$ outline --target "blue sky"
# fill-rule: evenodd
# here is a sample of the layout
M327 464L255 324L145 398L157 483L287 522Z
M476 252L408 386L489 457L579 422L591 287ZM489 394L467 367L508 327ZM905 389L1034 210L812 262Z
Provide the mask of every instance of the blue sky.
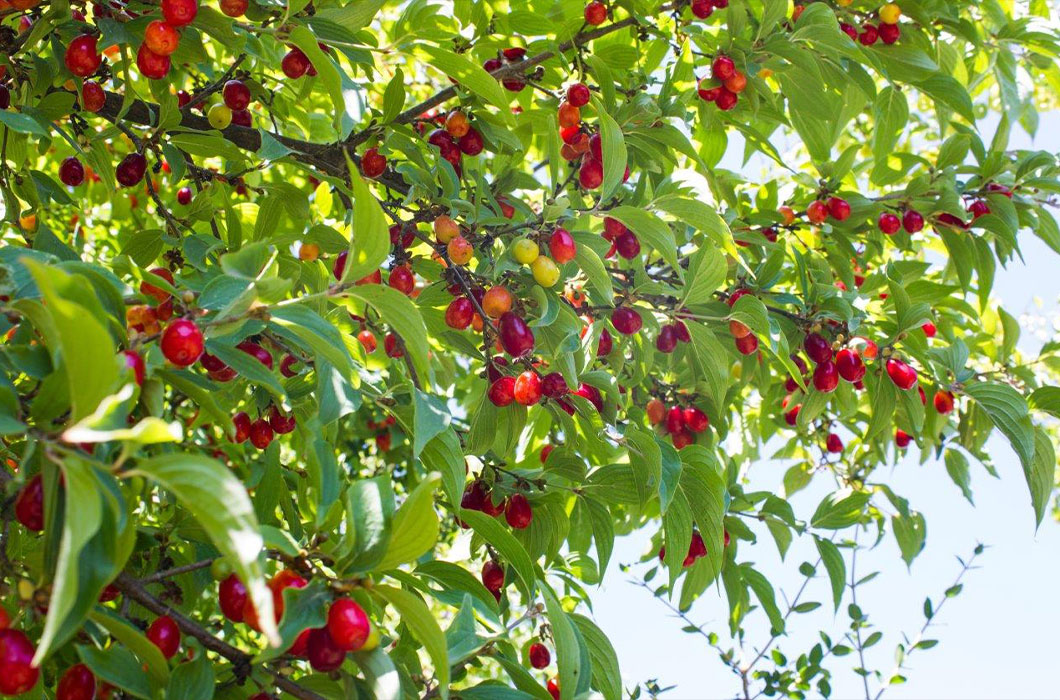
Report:
M968 556L978 541L989 547L978 561L980 567L965 576L963 594L949 601L926 638L939 639L938 647L914 655L906 672L907 684L889 687L883 698L1056 698L1055 682L1043 671L1056 662L1055 630L1060 629L1060 605L1056 604L1060 567L1060 526L1048 518L1036 533L1022 468L1006 443L995 437L989 445L1000 479L995 479L979 466L972 465L973 507L964 499L939 461L919 465L915 454L899 463L886 478L889 484L927 518L927 545L907 571L890 534L877 549L858 555L858 575L880 570L879 577L858 589L859 603L884 636L866 658L867 667L890 670L903 631L912 638L924 622L922 607L926 595L937 602L961 568L954 556ZM651 678L678 688L663 697L678 699L735 697L739 683L702 638L682 632L683 623L612 563L601 589L594 596L594 616L615 645L626 684ZM1026 232L1020 240L1026 263L999 270L994 292L1009 313L1055 316L1060 285L1056 280L1057 256L1034 236ZM789 635L779 646L791 656L807 651L823 628L835 639L847 629L846 598L838 616L832 616L828 583L822 570L802 598L823 603L817 611L789 619ZM795 542L783 563L767 533L755 546L741 544L740 560L752 561L773 580L780 601L796 592L803 578L796 572L800 562L817 560L812 542ZM689 617L725 638L727 606L723 593L714 588L694 603ZM1010 147L1060 151L1060 113L1043 114L1037 139L1016 131ZM833 698L865 697L860 677L851 672L854 655L833 666ZM646 550L651 533L649 528L617 541L612 562L633 563ZM764 461L751 470L751 488L778 489L787 463ZM796 514L806 517L829 489L821 478L816 485L792 498ZM754 613L747 638L755 649L770 636L760 613ZM732 139L723 167L739 171L742 143ZM1024 352L1036 352L1042 342L1026 327L1019 345ZM988 139L994 125L981 121L980 130ZM754 161L743 170L752 176L762 167Z

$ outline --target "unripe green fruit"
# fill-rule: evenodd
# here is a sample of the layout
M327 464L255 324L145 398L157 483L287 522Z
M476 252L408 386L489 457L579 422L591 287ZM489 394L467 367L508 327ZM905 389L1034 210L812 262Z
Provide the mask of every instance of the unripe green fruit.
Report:
M527 265L534 263L538 258L540 253L539 246L533 241L527 238L521 238L513 243L511 247L511 253L513 258L518 262L522 264Z
M232 110L223 104L219 103L210 107L207 116L208 121L213 128L220 130L227 128L232 123Z

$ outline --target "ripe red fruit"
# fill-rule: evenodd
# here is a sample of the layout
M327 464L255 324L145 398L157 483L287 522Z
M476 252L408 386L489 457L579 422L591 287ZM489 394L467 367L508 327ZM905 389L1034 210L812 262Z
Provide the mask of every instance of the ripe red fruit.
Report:
M177 202L184 207L190 204L193 196L190 188L185 186L179 189L177 193Z
M897 387L903 390L907 390L913 387L917 381L917 371L909 365L895 358L891 358L887 360L885 367L888 375Z
M245 340L236 345L236 348L255 358L271 371L273 368L273 359L270 352L256 343L248 340Z
M252 444L260 450L266 449L272 441L274 437L274 430L269 421L263 418L259 418L251 423L248 436Z
M178 367L188 367L200 358L204 348L204 341L202 333L196 324L192 321L184 319L177 319L169 324L163 332L160 341L161 350L167 360Z
M807 219L814 224L820 224L825 221L829 213L828 208L825 203L818 200L815 200L809 204L806 211Z
M586 5L584 12L584 18L587 24L597 26L606 21L607 15L607 7L601 2L594 0Z
M562 228L556 228L550 238L549 247L551 256L556 263L560 264L568 262L574 259L576 254L576 245L574 239L568 231Z
M677 336L673 325L664 325L660 330L655 343L656 347L659 351L667 354L671 353L676 349L677 341Z
M878 226L881 232L888 235L892 235L898 231L901 226L901 221L898 216L890 212L883 212L878 219Z
M674 406L666 413L666 427L668 432L672 434L681 431L685 426L685 412L678 406Z
M225 618L234 622L242 622L244 617L244 610L248 598L246 587L233 573L219 584L218 597L221 611Z
M489 388L488 393L488 397L495 406L502 407L509 405L515 400L515 389L516 381L514 377L508 376L502 376L493 382Z
M828 361L832 359L832 352L830 344L824 337L817 333L809 333L804 340L804 348L810 359L816 363Z
M830 216L839 221L843 221L850 217L851 209L849 204L846 200L834 196L829 199L827 204Z
M734 108L738 102L739 97L737 93L733 92L726 87L721 87L714 101L718 108L723 111L728 111Z
M501 590L503 586L505 574L504 569L501 565L492 560L487 560L484 565L481 572L481 579L485 588L495 593Z
M866 372L866 368L860 356L854 350L847 348L843 348L837 353L835 362L839 375L845 380L852 383L859 381L863 378Z
M969 205L967 209L973 216L973 220L990 213L989 205L984 200L975 200Z
M683 321L677 321L674 323L675 335L680 342L687 343L691 342L691 336L687 326Z
M839 26L842 32L849 36L852 40L857 41L858 35L856 28L852 25L846 22L841 22Z
M912 440L912 436L900 429L897 429L895 433L895 442L899 448L904 448L908 446Z
M398 336L392 332L388 332L384 338L384 348L386 356L393 358L399 358L404 356L404 351L398 341Z
M366 353L369 354L373 353L377 348L377 341L375 335L369 330L366 329L361 331L357 334L357 338Z
M457 330L463 330L469 327L475 312L474 307L471 301L465 297L459 297L452 300L446 310L445 315L446 324L450 327Z
M514 385L514 398L519 404L527 406L535 404L539 402L542 396L542 384L540 376L534 370L527 370L519 375L516 379Z
M166 659L172 658L178 652L181 642L181 634L176 624L172 618L164 615L156 619L147 629L146 636L161 652Z
M580 185L583 189L592 190L598 188L602 184L603 178L603 171L602 162L598 160L590 158L586 158L583 162L579 170L578 176Z
M699 408L693 406L684 409L683 414L684 422L688 429L695 433L700 433L705 431L709 425L709 420L706 414Z
M558 679L552 678L547 681L546 688L547 690L554 700L560 700L561 696L560 688Z
M415 286L415 281L414 276L410 268L406 265L396 266L391 272L388 281L389 286L407 295L413 291Z
M302 77L308 71L311 66L309 59L299 48L293 48L286 53L281 61L281 69L288 78L295 79Z
M296 426L296 419L294 414L283 415L276 405L272 405L269 410L268 417L269 424L276 434L287 434L293 432Z
M141 293L151 297L160 303L164 302L170 298L171 293L153 284L147 280L143 280L138 288ZM160 267L156 267L147 271L152 275L156 276L163 279L170 284L174 284L174 278L172 274L168 269Z
M871 24L864 24L862 30L858 37L860 43L865 46L871 46L878 40L879 34L877 27Z
M568 87L566 95L568 103L575 107L581 107L589 103L591 98L591 94L589 88L582 83L576 83Z
M733 77L736 72L735 62L729 57L724 55L719 55L713 61L711 65L711 75L715 80L723 82Z
M61 677L56 688L56 700L94 700L96 689L96 680L94 675L85 664L76 664L66 670Z
M330 672L340 667L345 658L345 651L333 640L326 627L311 630L307 640L306 649L306 655L313 670L320 672Z
M550 664L551 658L549 650L542 643L534 643L529 647L528 656L531 666L536 669L544 669Z
M197 0L163 0L161 6L164 19L170 25L174 27L180 27L191 23L197 14L198 6Z
M488 494L486 486L484 482L476 480L466 487L462 495L460 506L462 509L469 510L482 511Z
M238 412L232 419L234 430L234 436L232 441L238 444L247 440L250 436L251 422L249 415L245 412Z
M618 307L611 313L611 322L617 331L625 335L631 335L637 333L643 325L643 321L639 313L634 309L627 307Z
M598 132L592 134L589 139L589 148L591 156L591 159L597 161L602 164L602 138ZM605 220L605 227L606 225L606 218Z
M176 29L171 25L159 20L154 20L145 28L144 44L152 53L162 56L169 56L177 49L180 37Z
M759 342L756 336L752 334L744 337L735 339L735 344L739 352L744 355L751 355L757 350Z
M628 260L636 258L640 254L641 246L637 237L632 231L627 229L619 235L618 235L614 242L616 250L621 257Z
M243 16L246 12L249 6L249 0L220 0L219 7L224 15L229 17L236 18Z
M691 10L694 16L700 19L706 19L710 17L713 12L714 8L711 0L692 0L691 6Z
M61 164L59 170L59 177L62 183L71 187L75 187L79 185L84 181L85 173L84 167L77 157L71 156L64 159Z
M200 363L207 371L210 378L219 382L225 382L230 381L237 376L236 371L218 358L208 353L204 352L200 358Z
M555 399L561 398L567 394L569 390L567 383L562 374L558 372L553 372L544 376L541 381L541 390L544 395L550 398Z
M383 174L386 168L386 157L379 153L378 148L368 148L361 157L361 171L364 176L370 178L376 178Z
M813 374L813 383L816 389L823 393L829 393L833 391L837 388L839 380L839 374L835 363L829 359L818 364Z
M106 98L105 92L101 86L95 81L85 81L82 87L82 108L87 111L94 113L99 111L104 106Z
M336 645L346 651L356 651L362 647L370 634L371 625L367 615L359 604L348 598L341 598L332 603L328 611L327 630Z
M128 369L132 370L135 380L138 385L142 386L145 376L145 365L142 356L135 351L129 350L125 350L123 353L124 364Z
M698 83L697 88L697 92L700 98L708 102L716 102L724 87L716 85L714 79L710 77L703 77Z
M903 228L909 233L915 233L921 231L924 227L924 217L917 210L908 210L903 214L902 221Z
M598 412L602 412L604 407L603 398L601 392L596 387L583 383L573 393L584 398L590 402Z
M671 439L674 447L679 450L695 442L695 437L688 429L683 428L673 434Z
M36 650L29 638L21 630L3 629L0 633L0 695L19 695L27 692L36 685L39 675L39 669L30 665Z
M64 56L64 63L71 73L79 77L86 77L94 73L101 66L102 58L97 49L97 40L95 36L87 35L80 35L72 40L66 49Z
M224 104L234 111L245 110L248 106L251 100L251 94L249 89L245 83L240 80L230 80L225 83L222 93Z
M19 492L14 505L16 519L28 530L39 532L44 529L43 494L43 486L41 474L37 474L28 481Z
M137 68L144 77L151 79L163 79L168 73L171 66L171 58L167 55L160 55L155 53L148 48L146 44L142 44L138 50L136 58Z
M602 330L598 343L597 352L597 357L604 357L610 354L613 348L613 340L608 330L606 328Z
M517 493L509 498L505 510L505 521L514 529L524 529L529 526L532 520L533 512L527 499L523 494Z
M123 158L119 163L115 171L115 177L121 186L130 187L137 185L143 178L147 168L147 160L141 153L130 153Z
M924 323L921 327L921 329L926 337L931 338L935 337L937 333L937 329L934 323L929 321Z
M467 133L457 139L456 145L463 154L470 156L478 155L484 148L484 141L480 132L473 127L469 127Z
M937 412L944 415L950 413L954 408L954 397L952 393L948 391L940 390L935 393L933 399L933 403Z
M514 357L518 357L528 353L533 350L535 342L534 334L522 318L513 312L506 312L500 318L498 324L499 339L505 352Z
M843 449L843 444L841 438L835 432L828 435L826 442L827 451L831 453L840 453Z
M785 421L789 426L795 426L797 422L798 417L802 404L798 404L787 411L784 415Z
M900 24L892 24L882 23L878 29L879 38L887 45L892 45L898 41L901 35Z

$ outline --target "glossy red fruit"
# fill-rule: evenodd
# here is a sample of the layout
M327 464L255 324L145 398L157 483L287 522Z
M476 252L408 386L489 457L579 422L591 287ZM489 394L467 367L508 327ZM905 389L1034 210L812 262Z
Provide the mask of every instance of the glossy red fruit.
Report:
M683 321L678 320L674 323L675 335L680 342L687 343L691 342L691 336L687 326Z
M310 67L310 62L307 56L299 48L293 48L286 53L281 61L281 69L286 76L291 79L296 79L301 77L306 74Z
M899 448L906 448L912 441L912 436L900 429L897 429L895 433L895 442Z
M903 214L902 221L902 225L906 232L911 233L916 233L920 231L924 228L925 221L923 215L915 210L908 210Z
M59 177L61 182L66 185L71 187L75 187L79 185L84 181L85 173L84 167L78 158L71 156L66 158L61 162L59 170Z
M152 52L161 56L169 56L176 50L179 44L180 36L176 29L171 25L158 19L149 23L145 30L144 45Z
M326 627L311 630L307 640L306 649L306 655L313 670L320 672L328 672L338 669L344 661L346 653L332 638Z
M219 6L223 14L229 17L236 18L243 16L246 12L249 6L249 0L220 0Z
M870 46L876 43L879 37L879 33L877 27L871 24L864 24L858 38L860 43L865 46Z
M378 148L370 148L365 150L361 158L361 171L364 176L368 178L377 178L385 172L386 166L386 157L378 152Z
M200 358L200 363L207 372L211 379L220 382L225 382L230 381L237 376L237 372L218 358L204 351Z
M890 212L883 212L878 219L878 227L883 234L891 235L895 234L901 227L901 221L898 216Z
M832 352L830 344L824 337L817 333L809 333L804 340L804 348L810 359L816 363L828 361L832 359Z
M757 337L752 334L744 337L735 339L735 344L738 351L744 355L750 355L756 352L759 343Z
M575 107L579 108L589 103L591 98L591 93L588 87L582 83L576 83L568 87L566 95L568 103Z
M533 405L539 402L542 396L542 384L540 376L534 370L527 370L519 375L516 379L514 385L514 398L519 404L527 406Z
M169 299L172 295L168 291L151 283L151 276L146 276L145 280L140 283L139 290L142 294L149 296L161 303ZM174 278L172 274L168 269L161 267L156 267L149 270L150 275L163 279L170 284L174 284Z
M249 106L251 99L251 94L247 85L242 80L227 80L222 91L223 103L233 111L244 110Z
M536 669L544 669L550 664L551 658L549 650L542 643L532 643L528 652L528 656L531 666Z
M681 431L685 426L685 417L684 410L678 406L671 407L666 415L666 427L668 432L672 434Z
M79 77L86 77L94 73L101 65L102 57L97 48L97 37L85 34L75 37L67 47L64 56L64 62L69 71Z
M544 396L554 399L558 399L563 397L569 392L569 388L565 379L561 373L557 372L553 372L544 376L541 380L541 390Z
M657 349L661 352L668 354L675 351L677 343L677 335L674 326L669 324L663 326L660 330L655 343Z
M296 424L296 419L293 413L286 415L282 414L277 406L273 404L270 408L268 415L268 420L269 424L276 434L288 434L294 431Z
M194 322L186 319L177 319L169 324L163 332L160 341L162 353L169 362L179 367L188 367L200 358L204 348L204 341L202 333Z
M357 334L357 338L366 353L369 354L374 353L377 348L377 341L375 335L369 330L366 329L361 331Z
M552 696L553 700L560 700L561 694L559 682L555 677L547 681L546 688L549 694Z
M484 565L481 572L481 579L485 589L495 592L500 591L504 584L505 573L503 567L499 564L492 560L487 560Z
M459 297L452 300L446 310L445 315L446 324L450 327L457 330L464 330L470 326L475 312L474 307L471 301L465 297Z
M516 493L509 498L505 510L505 521L514 529L524 529L529 526L532 520L533 513L527 498L522 494Z
M124 350L123 357L125 366L132 371L137 385L142 386L145 376L146 368L142 356L135 351L129 350Z
M106 98L105 90L95 81L85 81L82 87L82 109L94 113L99 111L104 106Z
M849 348L843 348L836 355L835 363L840 377L845 380L852 383L859 381L863 378L866 372L866 368L860 356L857 352Z
M255 342L245 340L236 345L236 348L255 358L269 370L273 370L273 358L270 352Z
M841 198L833 196L828 200L827 204L830 216L838 221L844 221L850 217L851 210L849 203L845 200Z
M692 0L691 5L691 10L694 16L700 19L706 19L710 17L714 10L714 6L711 0Z
M42 475L37 474L28 481L19 492L14 505L15 516L19 523L28 530L40 533L44 528L43 493Z
M56 700L94 700L96 689L96 678L89 668L84 664L75 664L66 670L61 677L56 687Z
M829 393L833 391L837 388L839 381L839 374L835 363L830 360L828 360L818 364L813 373L813 383L816 389L823 393Z
M924 323L921 327L922 331L926 337L931 338L935 337L937 333L937 328L934 323L929 321Z
M820 224L825 221L829 213L827 205L819 200L815 200L809 204L806 211L807 219L814 224Z
M144 77L151 79L163 79L168 73L171 66L171 58L167 55L160 55L155 53L148 48L146 44L142 44L138 50L136 58L137 68Z
M332 639L338 647L346 651L356 651L362 647L370 634L371 626L368 616L359 604L348 598L342 598L333 602L328 611L327 628Z
M716 102L724 87L716 84L716 82L712 77L706 76L699 81L697 88L697 93L702 100L709 102ZM700 0L694 0L693 5L693 9L696 2Z
M944 415L948 414L954 410L954 396L950 391L940 390L935 393L933 400L933 404L937 412Z
M680 450L689 445L693 444L696 441L694 436L687 428L683 428L672 435L671 437L674 448Z
M166 659L172 658L180 648L181 640L181 634L174 620L168 616L160 616L147 629L146 636L161 652Z
M785 422L790 426L795 426L797 422L798 417L802 404L797 404L786 412L784 415Z
M604 357L610 354L613 348L613 340L608 330L606 328L602 330L598 343L597 352L597 357Z
M624 232L617 236L614 242L616 250L621 257L628 260L636 258L641 253L641 246L637 237L633 232L627 229Z
M415 281L414 276L410 268L406 265L401 265L396 267L391 271L388 282L389 286L407 295L411 294L415 287Z
M163 16L166 22L173 27L180 27L191 23L197 14L198 6L197 0L164 0L161 4Z
M628 336L637 333L642 327L643 321L639 313L634 309L627 307L618 307L611 313L611 322L618 332Z
M177 201L180 205L185 206L189 205L191 202L193 197L191 189L188 187L181 187L177 193Z
M858 33L856 28L852 25L846 22L841 22L839 26L841 31L850 37L852 40L857 41L858 37Z
M917 383L917 373L914 368L902 361L895 358L891 358L887 360L885 367L888 375L897 387L905 391L911 388Z
M506 312L500 318L498 324L499 339L505 352L514 357L519 357L532 351L536 342L532 331L522 318L513 312Z
M300 360L292 355L288 354L283 357L280 366L280 371L283 376L287 378L291 378L298 375L301 372L294 366L299 364Z
M244 610L248 599L247 590L243 583L233 573L219 584L218 595L220 609L225 618L234 622L242 622L244 617Z
M887 45L893 45L900 39L901 33L900 25L883 23L879 26L878 31L879 38Z
M574 259L576 254L576 245L574 239L568 231L562 228L556 228L549 240L549 248L551 257L556 263L560 264L568 262Z
M495 406L502 407L510 405L515 399L515 394L516 378L509 376L501 376L490 385L488 392L488 396L490 400Z
M234 434L232 441L239 444L247 440L250 436L251 422L249 415L245 412L239 412L233 416L232 420L234 429Z
M461 498L460 507L466 510L482 511L488 494L488 489L485 482L477 480L466 486Z
M388 332L384 338L384 348L386 356L393 358L400 358L404 356L404 350L402 346L399 342L398 336L392 332Z
M598 188L602 184L603 178L603 167L601 161L594 159L586 158L583 162L579 170L578 176L580 185L583 189L592 190Z
M267 419L259 418L251 423L248 436L251 442L257 449L262 450L267 448L274 438L274 430Z
M484 148L484 141L480 132L471 126L466 134L457 139L456 144L460 152L469 156L475 156L482 152Z
M841 438L835 432L828 435L826 442L827 451L831 453L841 453L844 447Z
M39 669L32 666L31 662L36 651L34 646L23 631L11 629L2 629L0 633L0 695L19 695L27 692L35 686L39 677Z
M586 23L590 25L597 26L606 21L607 15L607 7L601 2L594 0L586 5L584 12L584 18Z
M717 107L723 111L728 111L734 108L738 102L739 98L738 94L731 91L724 87L721 87L714 101Z
M123 158L119 163L115 170L115 177L121 186L130 187L137 185L143 178L147 168L147 160L141 153L130 153Z
M736 72L736 67L734 61L730 57L723 55L719 55L713 61L711 65L711 75L715 80L723 82L733 77Z
M709 418L702 410L693 406L684 409L683 413L684 423L686 427L694 433L702 433L709 427Z
M989 206L984 200L974 200L968 207L968 212L972 214L974 220L990 213L991 211Z
M602 412L604 408L603 398L601 392L596 387L583 383L573 393L584 398L590 402L598 412Z

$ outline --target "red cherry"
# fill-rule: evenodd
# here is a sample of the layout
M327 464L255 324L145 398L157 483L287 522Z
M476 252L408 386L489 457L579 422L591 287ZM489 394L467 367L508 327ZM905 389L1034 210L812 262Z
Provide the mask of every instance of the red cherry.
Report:
M252 444L260 450L266 449L274 438L274 430L269 421L263 418L259 418L251 423L249 431L249 438Z
M234 111L246 110L251 100L251 94L247 85L242 80L228 80L224 85L222 92L223 101L225 105Z
M484 482L477 480L466 486L461 499L460 508L467 510L482 511L487 497L487 488Z
M371 626L367 615L359 604L348 598L341 598L332 603L328 611L327 628L329 634L337 646L346 651L356 651L362 647L370 634Z
M197 14L198 6L197 0L163 0L161 4L163 16L166 22L173 27L180 27L191 23Z
M560 700L561 696L559 682L557 678L552 678L547 681L546 688L547 690L554 700Z
M829 213L832 217L838 221L843 221L849 218L851 211L849 203L845 200L841 198L833 196L827 202Z
M457 140L456 144L460 152L469 156L475 156L482 152L484 148L484 141L480 132L471 126L468 131Z
M142 44L138 50L136 58L137 68L144 77L151 79L163 79L168 73L171 66L171 58L167 55L160 55L155 53L148 48L146 44Z
M827 451L831 453L838 453L842 452L844 446L840 437L834 433L828 435L826 442Z
M895 358L889 358L885 365L887 373L896 386L903 390L907 390L913 387L917 381L917 371L909 365Z
M900 429L897 429L895 433L895 442L899 448L904 448L908 446L912 440L912 436Z
M508 311L501 316L498 323L498 332L500 341L505 352L514 357L519 357L533 350L535 342L534 334L522 318L513 312Z
M611 217L604 217L604 228L603 237L610 241L616 240L619 236L628 231L628 228L620 221Z
M185 206L190 204L193 196L190 188L185 186L179 189L177 193L177 200L180 205Z
M235 622L242 622L248 597L246 588L240 580L233 574L219 584L218 595L219 603L222 614L229 620Z
M954 408L954 397L952 393L948 391L940 390L935 393L933 399L933 403L937 412L944 415L949 414Z
M808 220L812 223L819 224L824 222L828 215L828 208L826 204L818 200L816 200L808 205L806 213Z
M166 359L173 364L180 367L186 367L194 363L203 354L204 344L203 335L195 323L186 319L177 319L169 324L163 332L160 341L162 352Z
M200 363L207 371L210 378L216 381L223 382L231 381L237 376L237 372L218 358L204 351L200 358Z
M829 360L818 364L813 374L813 382L816 389L823 393L829 393L833 391L837 388L839 380L839 374L835 363Z
M541 390L544 395L550 398L555 399L561 398L567 394L569 390L566 380L560 372L553 372L544 376L541 381Z
M903 214L902 221L902 227L909 233L915 233L921 231L924 227L924 218L918 211L912 210L908 210Z
M159 56L170 56L177 48L179 43L180 35L172 25L159 20L154 20L145 28L144 44L150 51Z
M900 25L883 23L878 29L879 38L887 45L893 45L898 41L901 35Z
M857 41L858 37L858 33L856 28L852 25L846 22L841 22L839 26L842 32L848 35L853 41Z
M817 333L809 333L804 340L804 348L810 359L817 363L828 361L832 359L832 352L830 344L824 337Z
M634 309L627 307L618 307L611 313L611 322L617 331L625 335L632 335L638 332L643 325L643 321L639 313Z
M457 330L464 330L470 326L475 312L474 307L471 301L465 297L459 297L452 300L446 310L445 315L446 324L450 327Z
M596 387L583 383L573 393L586 399L595 407L598 412L602 412L604 408L603 398L601 392Z
M984 200L974 200L968 207L967 211L973 215L973 220L990 213L991 211L989 206Z
M713 12L714 8L711 0L692 0L691 6L691 10L694 16L700 19L706 19L710 17Z
M377 178L385 172L387 162L386 157L379 153L378 148L368 148L361 157L361 171L364 176L368 178Z
M544 669L550 664L551 658L549 650L542 643L533 643L529 649L528 656L532 667L536 669Z
M291 378L299 374L299 370L294 367L301 362L299 359L292 355L288 354L281 360L280 371L283 376L287 378Z
M579 183L582 188L588 190L593 190L598 188L602 184L603 178L603 168L602 163L598 160L586 158L583 162L578 172Z
M691 336L687 326L683 321L676 321L674 324L675 335L680 342L687 343L691 342Z
M621 257L628 260L636 258L640 254L641 248L639 240L635 234L627 229L615 239L615 248Z
M102 87L95 81L85 81L82 87L82 108L87 111L94 113L99 111L104 106L106 99L106 94Z
M738 102L739 96L725 87L721 87L714 101L718 108L723 111L728 111L734 108Z
M384 338L384 345L385 353L388 357L395 358L399 358L404 356L404 351L402 347L399 343L399 338L394 332L388 332Z
M312 630L305 628L299 635L291 646L287 651L289 655L297 657L304 658L307 653L309 636ZM251 700L255 700L256 697L260 700L272 700L272 698L262 693L257 696L252 696ZM260 699L259 696L265 696Z
M269 370L273 370L273 359L270 352L258 344L249 340L245 340L236 345L236 348L255 358Z
M671 438L675 449L681 450L685 447L694 443L695 439L694 435L686 428L682 428L682 429L673 434Z
M862 30L858 37L860 43L865 46L871 46L877 42L879 35L878 29L873 24L866 24L862 26Z
M734 339L738 351L744 355L750 355L756 352L759 343L757 337L752 334L739 338Z
M483 567L481 574L481 579L486 589L495 592L500 591L504 584L505 573L503 567L499 564L492 560L487 560Z
M410 268L406 265L401 265L396 267L391 271L388 282L389 286L407 295L411 294L415 287L415 281L414 276Z
M837 353L835 362L839 375L845 380L852 383L859 381L863 378L866 372L866 368L860 356L854 350L847 348L843 348Z
M539 459L542 464L547 462L548 457L554 449L554 445L546 445L541 448Z
M346 652L333 640L326 627L311 630L307 640L306 649L306 655L313 670L320 672L328 672L338 669L344 661Z
M579 82L569 86L566 95L568 103L575 107L579 108L589 103L591 98L591 93L588 87L584 84Z
M357 338L360 343L367 354L374 353L377 348L377 341L375 335L369 330L366 329L361 331L357 334Z
M140 283L139 290L141 293L151 297L160 303L164 302L170 298L171 293L151 283L149 277ZM172 285L174 284L174 278L172 274L168 269L160 267L156 267L147 271L152 275L160 278Z
M96 678L88 667L83 664L77 664L65 670L58 683L56 689L56 700L94 700L96 689Z
M42 476L38 473L28 481L19 492L14 505L16 519L28 530L39 532L44 529L43 494Z
M597 26L606 21L607 15L607 7L601 2L594 0L586 5L584 12L584 18L586 23L590 25Z
M502 376L492 383L488 391L488 396L490 400L495 406L502 407L509 405L515 400L515 394L516 378L509 376Z
M269 424L276 434L287 434L293 432L296 426L296 419L293 413L284 416L276 405L272 405L269 410L268 419Z
M529 503L525 496L517 492L509 498L505 511L505 521L514 529L524 529L529 526L532 520L533 513Z
M730 57L723 55L719 55L713 61L711 65L711 74L714 79L721 82L728 80L736 74L736 67L734 62Z
M685 412L678 406L674 406L666 413L666 427L668 432L672 434L677 433L685 427Z
M937 329L935 324L929 321L924 323L921 327L921 329L926 337L931 338L936 337Z
M602 164L602 138L598 132L590 135L589 143L591 158L596 161Z
M716 102L722 91L723 87L715 84L714 78L708 77L703 77L699 82L697 86L697 92L700 98L708 102ZM693 7L695 7L695 2L699 0L694 0Z
M684 409L683 414L684 422L688 429L695 433L702 433L709 427L709 418L702 410L693 406Z
M798 404L789 410L784 414L785 422L790 426L795 426L797 422L798 416L801 409L802 404Z
M281 61L281 69L286 76L291 79L296 79L304 76L311 66L309 59L299 48L291 48L285 55Z
M115 170L115 176L120 185L127 187L131 187L138 184L143 178L147 168L147 160L141 153L130 153L124 157Z
M174 620L168 616L160 616L147 629L146 636L162 653L166 659L172 658L180 648L181 640L181 634Z
M65 64L69 71L79 77L86 77L94 73L101 66L102 58L97 49L97 37L89 35L81 35L74 38L66 48L64 59Z
M124 350L123 357L125 366L132 371L136 382L141 387L145 377L145 365L142 356L135 351L129 350Z
M898 231L901 226L901 222L897 215L890 212L883 212L878 219L878 226L881 232L888 235L892 235Z
M535 404L539 402L542 396L542 384L540 376L534 370L527 370L519 375L516 379L514 385L514 398L519 404L527 406Z
M597 357L604 357L610 354L613 348L613 340L608 330L606 328L602 330L598 343L597 352Z
M79 185L84 181L85 173L84 167L78 158L71 156L66 158L61 162L59 170L59 177L61 182L66 185L71 187L75 187Z
M655 343L656 347L659 351L667 354L671 353L676 349L677 341L677 335L673 325L664 325L660 330Z
M247 440L250 436L251 422L249 415L245 412L238 412L232 419L233 425L235 429L232 441L238 444Z
M550 238L549 244L551 256L556 263L560 264L568 262L574 259L576 254L576 245L574 239L568 231L562 228L556 228Z
M27 692L35 686L39 677L39 669L31 665L36 649L24 632L12 629L2 629L0 633L0 695L19 695Z

